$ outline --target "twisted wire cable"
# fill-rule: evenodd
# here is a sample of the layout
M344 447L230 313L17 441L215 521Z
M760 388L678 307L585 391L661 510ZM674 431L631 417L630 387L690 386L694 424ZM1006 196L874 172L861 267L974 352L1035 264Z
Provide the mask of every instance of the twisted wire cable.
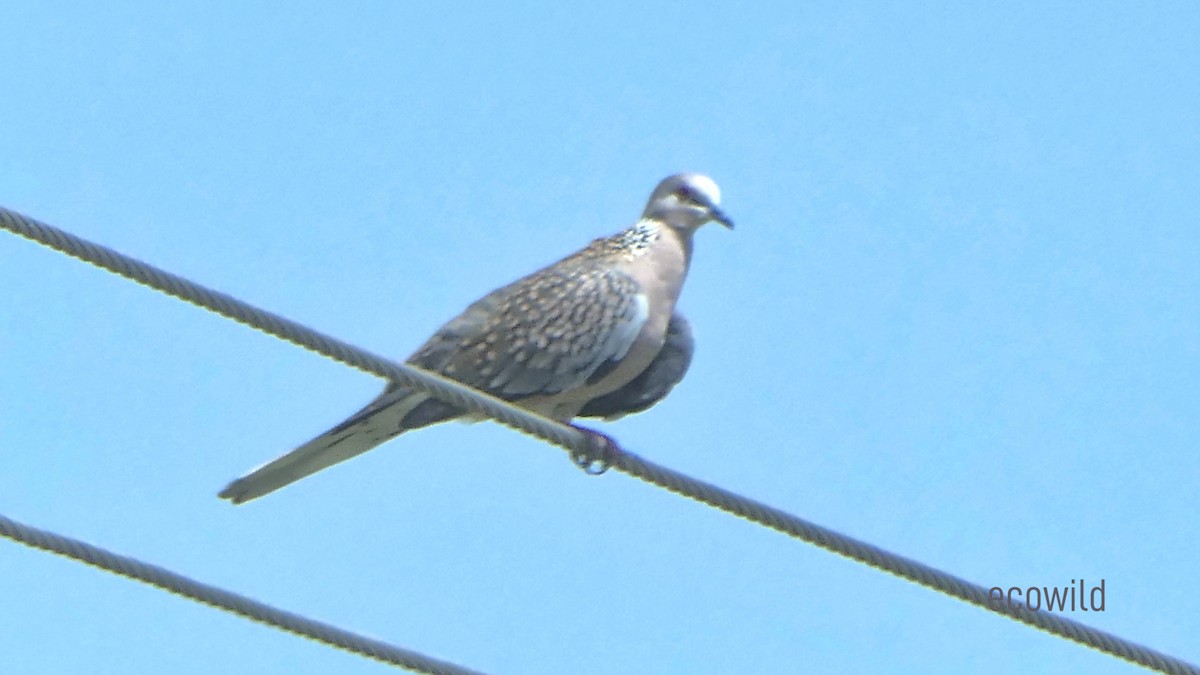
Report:
M1005 616L1052 634L1150 669L1177 675L1200 675L1200 668L1185 661L1057 614L1029 609L1023 605L991 600L988 589L951 574L811 522L773 507L661 466L627 451L614 454L611 460L615 468L650 483L818 546L827 550L982 608Z
M53 249L304 348L365 372L402 383L468 410L481 413L506 425L570 450L583 451L589 447L588 438L576 429L516 407L485 393L406 364L399 364L298 323L118 252L0 206L0 227Z
M116 554L91 544L22 524L0 515L0 535L31 547L64 556L118 575L137 580L170 592L306 638L392 665L431 675L481 675L476 671L436 659L290 612L129 557Z
M1 207L0 227L52 248L366 372L402 382L462 408L482 413L500 422L569 450L577 464L595 474L611 467L684 496L969 603L1108 654L1151 669L1179 675L1200 675L1200 668L1182 660L1058 615L990 601L986 589L950 574L810 522L796 516L662 466L621 449L611 438L565 425L524 410L475 389L410 366L395 363L284 318Z

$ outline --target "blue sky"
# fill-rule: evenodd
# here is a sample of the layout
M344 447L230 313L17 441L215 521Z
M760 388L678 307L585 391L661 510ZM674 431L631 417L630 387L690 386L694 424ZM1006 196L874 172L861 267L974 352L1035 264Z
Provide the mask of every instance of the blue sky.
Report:
M1095 3L1075 12L1039 2L900 6L656 4L399 6L395 3L292 3L285 12L225 3L4 4L0 48L0 203L399 360L477 296L632 222L658 179L683 169L715 177L738 230L703 229L682 304L699 344L690 375L662 406L606 427L631 451L988 586L1106 581L1106 610L1072 617L1199 663L1200 404L1200 88L1200 9L1189 3ZM277 605L481 670L495 673L1130 672L1132 667L615 474L587 478L557 450L490 423L428 428L252 504L234 508L214 495L230 479L324 430L376 394L379 381L11 236L0 236L0 513L111 548ZM0 651L16 673L384 672L385 668L70 562L0 542Z

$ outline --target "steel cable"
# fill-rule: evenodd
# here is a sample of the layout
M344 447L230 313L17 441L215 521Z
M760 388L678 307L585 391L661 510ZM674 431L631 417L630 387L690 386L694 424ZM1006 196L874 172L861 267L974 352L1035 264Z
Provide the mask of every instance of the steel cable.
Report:
M476 671L436 659L259 602L248 597L197 581L179 574L78 540L24 525L0 515L0 535L31 547L68 557L118 575L137 580L170 592L316 641L389 664L432 675L481 675Z

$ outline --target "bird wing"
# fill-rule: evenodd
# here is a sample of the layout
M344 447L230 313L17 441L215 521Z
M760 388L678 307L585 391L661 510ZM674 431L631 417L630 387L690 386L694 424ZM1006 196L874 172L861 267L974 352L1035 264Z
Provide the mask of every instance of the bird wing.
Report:
M603 377L625 357L648 318L648 301L636 281L622 272L600 264L584 264L567 260L576 264L552 266L489 294L442 328L410 358L409 362L508 400L567 392Z
M560 394L601 378L625 357L647 319L647 300L635 280L613 268L569 258L487 295L440 329L407 362L444 375L507 400L519 400L528 396ZM338 425L292 451L231 482L218 496L239 504L257 498L339 462L355 457L407 430L462 415L461 409L398 383L390 383L379 397Z
M681 313L674 313L671 318L667 328L665 341L659 353L646 369L633 380L616 390L591 400L580 410L579 417L595 417L613 420L625 415L644 411L661 401L684 377L690 365L694 351L694 340L689 322Z

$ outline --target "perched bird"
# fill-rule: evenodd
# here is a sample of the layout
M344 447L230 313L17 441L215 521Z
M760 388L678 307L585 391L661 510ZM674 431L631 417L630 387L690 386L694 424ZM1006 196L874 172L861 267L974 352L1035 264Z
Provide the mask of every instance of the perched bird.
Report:
M578 416L613 418L645 410L659 401L682 379L690 363L694 344L689 323L674 310L691 261L693 232L711 220L732 228L732 221L719 209L720 189L708 176L686 173L667 177L655 188L639 221L614 236L598 239L572 255L486 295L440 329L408 359L408 363L453 379L564 423ZM363 453L408 430L463 416L464 411L429 395L393 382L373 401L341 423L307 443L231 482L218 496L238 504L255 499L323 469Z

